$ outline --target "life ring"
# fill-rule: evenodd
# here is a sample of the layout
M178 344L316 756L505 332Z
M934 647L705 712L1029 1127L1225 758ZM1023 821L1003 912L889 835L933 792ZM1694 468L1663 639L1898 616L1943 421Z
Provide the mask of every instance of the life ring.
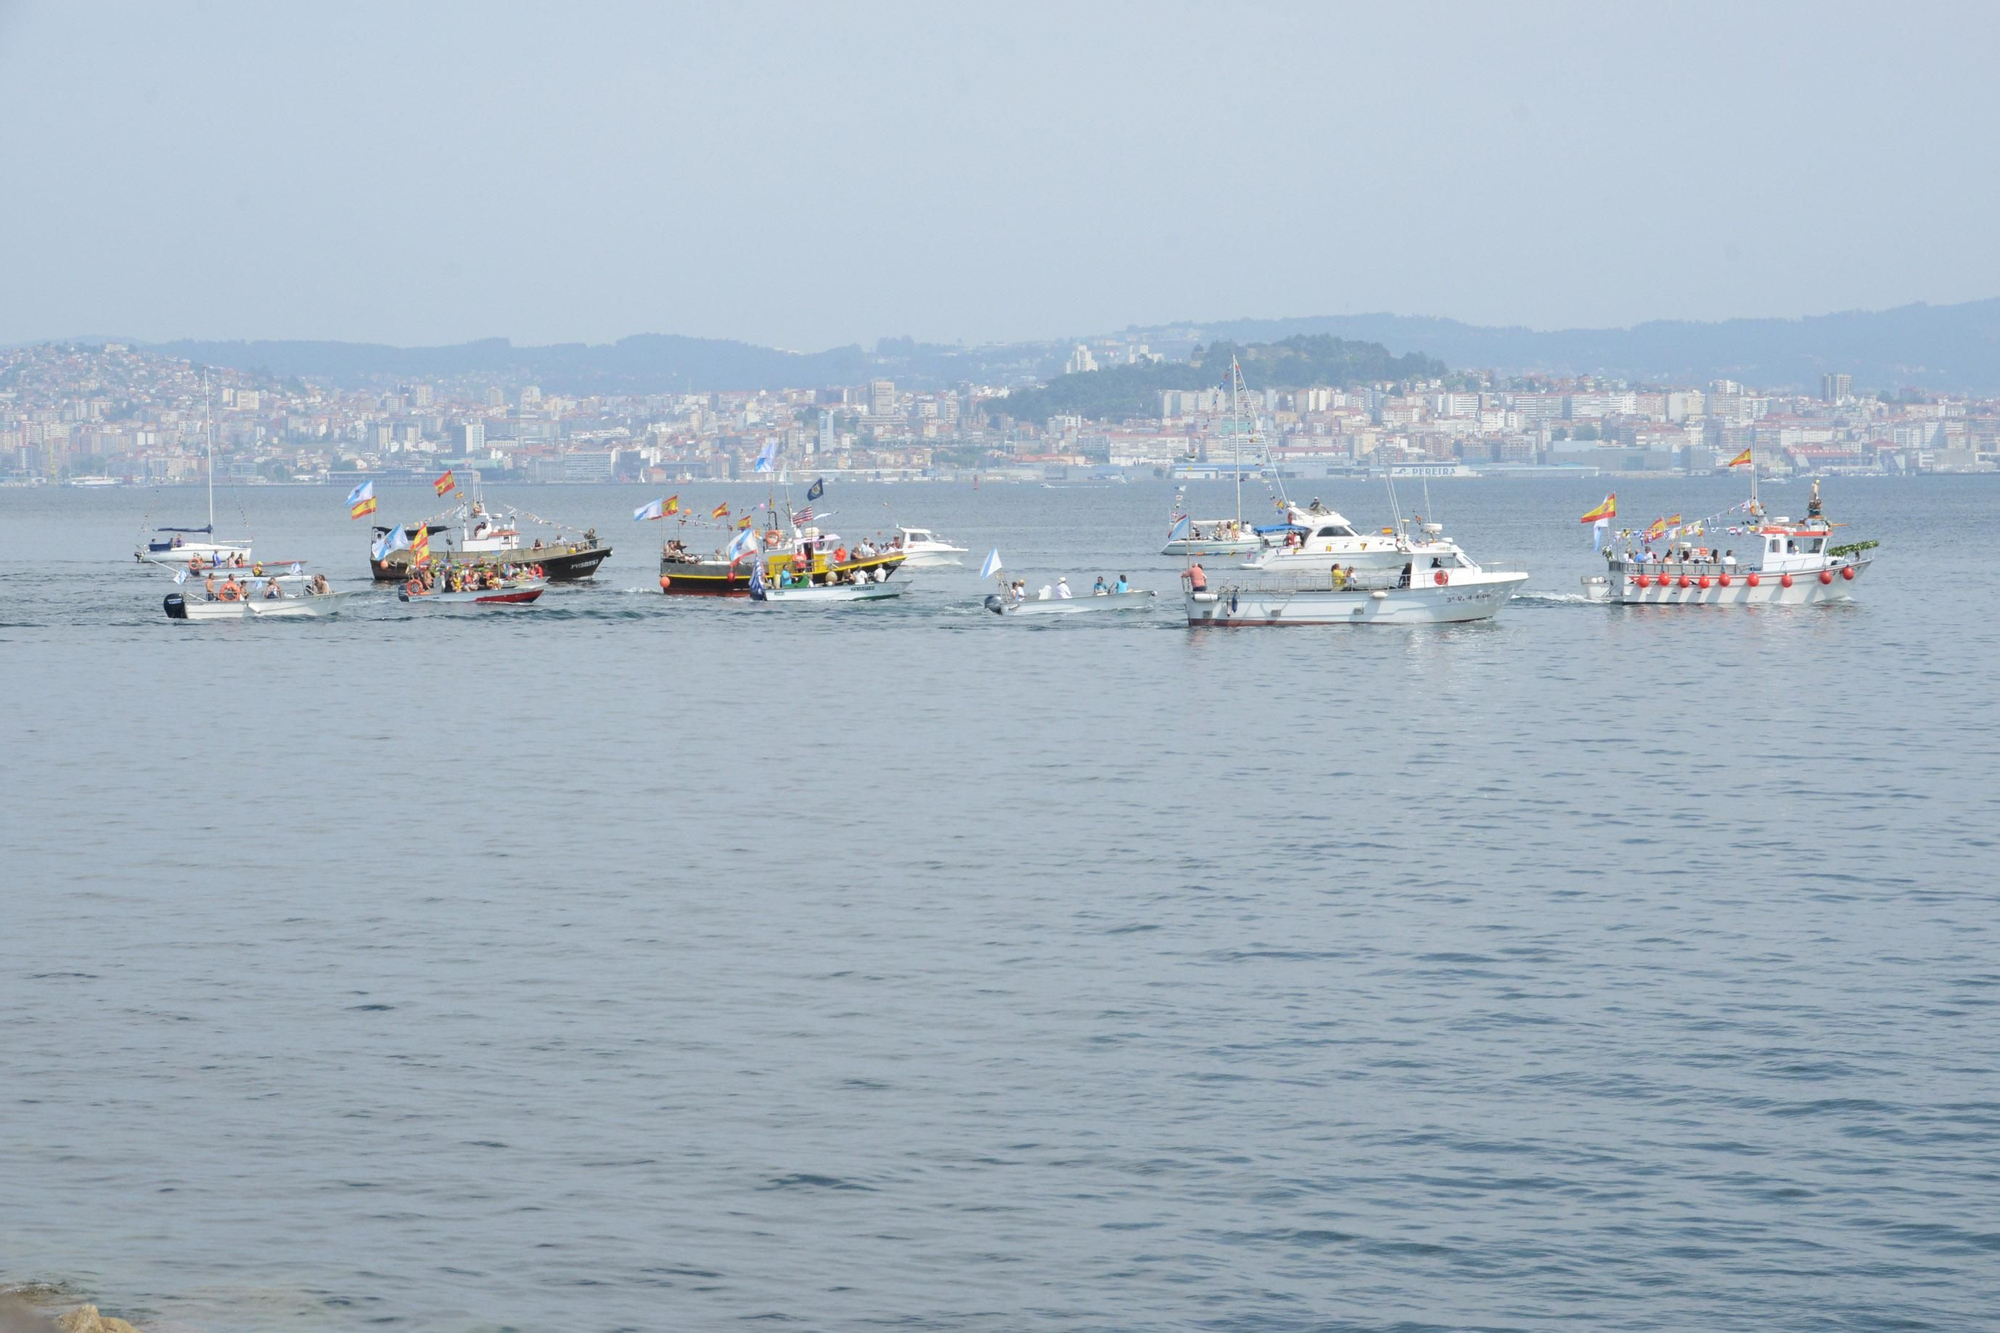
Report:
M779 530L773 528L764 533L764 542L767 548L775 548L782 542L782 535Z
M408 595L413 596L421 595L421 585L417 579L413 578L406 582L404 590Z
M218 600L225 602L233 602L238 600L238 594L234 585L226 583L219 589Z
M1435 585L1442 586L1448 584L1449 580L1448 572L1442 569L1439 569L1434 572L1433 578Z
M659 579L659 585L662 591L664 592L670 589L672 581L670 575L662 574Z

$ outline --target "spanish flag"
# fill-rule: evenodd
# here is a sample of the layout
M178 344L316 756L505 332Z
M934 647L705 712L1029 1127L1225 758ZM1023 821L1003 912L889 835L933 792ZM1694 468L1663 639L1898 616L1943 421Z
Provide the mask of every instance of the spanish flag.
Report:
M1658 539L1666 533L1668 526L1668 521L1664 518L1657 518L1645 532L1644 538L1649 541Z
M351 519L358 519L376 511L377 506L374 496L373 483L371 479L362 483L353 489L347 499Z
M420 523L412 539L410 547L412 566L419 565L427 562L430 556L428 523Z
M711 511L711 517L717 519L723 519L729 517L730 511L729 505L726 502L718 505L715 509Z
M679 512L679 505L678 496L676 495L668 498L664 503L663 510L663 516L675 514Z
M1732 468L1738 466L1752 464L1752 450L1747 448L1729 462L1728 467Z
M1580 521L1585 524L1590 524L1616 517L1617 511L1615 492L1608 495L1603 502L1583 515Z
M749 528L755 523L755 516L753 512L752 514L746 514L737 521L736 526L739 530Z
M441 497L455 489L455 479L454 472L448 469L444 474L436 479L433 484L437 495Z

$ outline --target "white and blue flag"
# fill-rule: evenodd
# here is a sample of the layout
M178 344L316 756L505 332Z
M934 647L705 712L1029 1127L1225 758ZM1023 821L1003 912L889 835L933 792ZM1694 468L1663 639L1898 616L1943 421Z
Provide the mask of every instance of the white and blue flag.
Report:
M982 565L979 577L983 579L991 577L999 571L1003 566L1001 555L996 546L990 553Z
M1174 522L1169 534L1169 540L1176 540L1187 535L1191 526L1191 517L1187 515L1182 515Z
M1593 552L1602 551L1608 532L1608 519L1600 518L1593 523Z
M728 545L726 553L732 563L746 555L754 554L758 547L758 534L754 528L746 528L737 532Z
M349 493L346 503L351 507L373 498L373 482L372 480L362 482Z
M636 509L633 514L634 521L658 520L664 518L664 498L660 498Z
M412 543L403 525L395 525L383 533L372 549L372 553L377 563L384 561L396 550L408 548Z
M188 572L187 568L183 567L176 573L174 581L177 585L183 585L187 580L188 576Z
M754 470L759 473L765 473L773 471L778 450L778 441L774 439L766 442L756 461Z

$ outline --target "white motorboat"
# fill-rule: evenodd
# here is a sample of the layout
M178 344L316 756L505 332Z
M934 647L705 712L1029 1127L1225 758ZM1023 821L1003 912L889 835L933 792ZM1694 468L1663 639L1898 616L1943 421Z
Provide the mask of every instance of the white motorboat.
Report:
M1788 517L1764 517L1753 470L1751 501L1712 518L1666 529L1664 518L1626 543L1622 551L1615 540L1605 546L1606 573L1582 578L1586 597L1607 604L1687 605L1800 605L1851 600L1852 585L1870 568L1875 541L1834 544L1834 525L1823 516L1817 480L1813 484L1806 518L1796 522ZM1744 553L1739 559L1735 547L1717 548L1718 540L1740 542Z
M241 597L211 597L199 590L191 596L178 591L165 596L164 609L168 619L198 621L220 620L325 618L339 614L343 599L352 595L350 591L329 590L320 592L303 588L282 591L276 596L257 593Z
M1338 512L1323 507L1315 500L1310 507L1286 506L1287 522L1263 533L1263 548L1256 558L1244 562L1241 568L1274 574L1289 573L1327 575L1335 564L1354 571L1396 570L1413 559L1426 566L1432 558L1455 558L1463 554L1456 544L1442 535L1442 524L1417 519L1374 531L1358 529Z
M1033 617L1108 613L1149 610L1156 605L1157 594L1150 590L1130 590L1123 593L1065 597L1052 596L1025 598L996 593L987 595L984 604L986 609L1000 615Z
M933 531L927 529L898 526L898 537L890 549L903 551L905 566L912 568L932 566L955 565L961 563L960 558L967 553L966 548L958 547Z
M877 601L901 596L907 585L907 581L877 583L802 585L787 587L770 586L752 593L753 599L767 603L790 606Z

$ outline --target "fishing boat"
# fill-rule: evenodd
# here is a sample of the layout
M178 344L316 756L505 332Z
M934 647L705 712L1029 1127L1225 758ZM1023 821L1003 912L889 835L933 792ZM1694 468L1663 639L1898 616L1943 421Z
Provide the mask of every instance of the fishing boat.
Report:
M512 507L490 512L481 498L462 499L455 512L457 533L438 517L404 527L401 536L414 541L420 527L429 535L445 534L452 563L465 568L496 568L502 565L539 565L549 581L567 582L590 578L613 550L599 539L593 527L578 538L565 538L559 532L549 540L537 535L531 543L523 535L520 520L525 517L548 528L555 526ZM407 542L383 542L396 529L377 526L370 561L371 574L377 582L403 582L411 573L411 554Z
M932 530L899 526L897 530L899 535L892 544L893 549L902 551L907 566L911 568L957 565L963 555L967 553L965 548L954 545Z
M1344 624L1437 624L1490 619L1528 578L1527 572L1483 567L1455 550L1421 558L1413 556L1395 570L1330 571L1321 575L1256 573L1232 574L1220 585L1208 583L1197 567L1183 577L1184 601L1189 627L1219 627Z
M676 538L663 547L659 580L662 593L672 596L751 596L752 573L761 568L765 582L774 590L780 584L779 567L787 567L793 585L851 585L857 573L873 577L879 570L892 574L906 562L904 553L892 546L883 551L859 544L851 551L837 534L823 532L818 526L809 524L787 533L774 526L760 533L753 529L741 530L726 549L709 555L697 555Z
M1415 558L1426 564L1430 558L1463 555L1456 543L1444 537L1442 523L1424 521L1421 516L1398 520L1394 526L1371 530L1357 528L1342 515L1314 501L1308 506L1287 505L1285 523L1259 530L1265 547L1241 568L1268 573L1298 573L1327 574L1334 564L1356 570L1396 570Z
M213 460L213 430L209 411L207 378L204 373L204 451L208 509L207 523L201 527L165 526L153 529L154 536L142 539L142 544L135 552L135 561L171 567L186 567L196 564L211 568L248 566L251 562L252 539L215 539L215 506ZM189 540L199 534L207 540Z
M1241 444L1244 434L1242 411L1243 383L1239 362L1232 356L1231 372L1232 394L1231 467L1236 493L1236 512L1233 518L1195 519L1181 511L1185 496L1184 488L1177 489L1168 540L1161 554L1186 556L1207 555L1241 555L1256 552L1262 544L1259 535L1244 521L1242 505L1242 475Z
M1757 495L1753 462L1751 500L1708 520L1666 528L1666 519L1621 545L1615 540L1605 544L1606 572L1582 578L1585 595L1593 601L1611 604L1680 605L1797 605L1850 601L1853 586L1871 565L1875 541L1835 543L1835 525L1823 513L1818 481L1814 480L1805 519L1766 516Z

